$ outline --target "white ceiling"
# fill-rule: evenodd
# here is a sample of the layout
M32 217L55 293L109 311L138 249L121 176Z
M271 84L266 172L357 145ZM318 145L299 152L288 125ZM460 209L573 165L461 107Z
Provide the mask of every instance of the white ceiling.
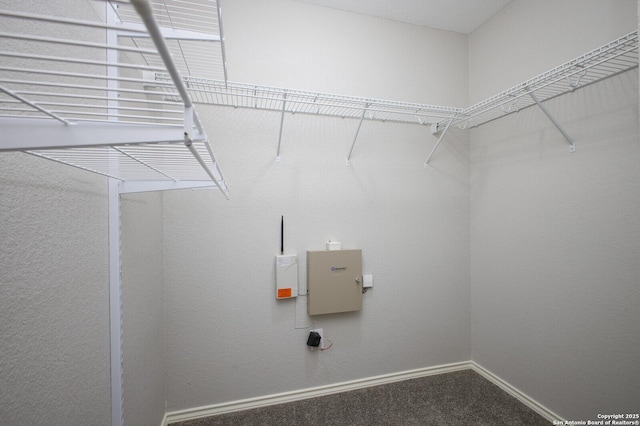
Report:
M467 34L472 32L498 13L502 9L512 0L377 0L300 0L302 2L373 16L424 26Z

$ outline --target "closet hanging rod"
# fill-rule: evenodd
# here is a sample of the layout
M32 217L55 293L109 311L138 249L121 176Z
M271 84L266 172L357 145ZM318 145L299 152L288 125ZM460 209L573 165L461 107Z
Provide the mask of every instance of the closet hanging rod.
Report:
M167 71L171 77L176 89L181 97L185 107L192 107L192 101L187 91L181 76L176 67L166 43L163 37L159 26L154 18L152 8L147 0L131 0L131 2L143 21L158 50L159 55L162 59ZM196 126L201 129L198 121Z
M198 162L202 167L225 197L228 198L228 190L226 185L226 181L220 169L207 140L204 131L197 114L194 110L192 101L181 76L173 60L170 52L157 22L154 17L152 8L147 0L131 0L131 2L143 21L150 35L154 42L178 93L179 93L185 108L185 120L184 124L185 138L185 144ZM208 152L212 157L218 176L215 176L198 151L193 145L192 125L196 127L196 132L200 135L205 137L204 144ZM225 183L225 187L223 190L220 180Z

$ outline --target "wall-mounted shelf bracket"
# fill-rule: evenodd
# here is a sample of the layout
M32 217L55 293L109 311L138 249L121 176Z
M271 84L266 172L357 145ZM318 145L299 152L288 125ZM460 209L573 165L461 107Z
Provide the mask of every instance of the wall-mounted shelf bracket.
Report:
M350 167L350 159L352 155L355 144L360 130L364 119L368 108L369 108L369 104L367 104L365 108L362 112L356 132L348 156L346 160L346 165Z
M512 99L512 101L500 104L501 108L504 113L509 113L517 111L516 105L518 101L518 98L514 95L508 95L506 96Z
M549 119L560 132L569 144L569 152L575 152L575 144L569 136L554 118L551 114L542 103L538 100L533 91L529 91L529 95L540 108Z
M26 104L50 117L63 123L66 125L71 125L74 124L65 119L48 110L43 108L37 104L32 102L16 93L0 85L0 91L4 93L25 104Z
M582 68L583 70L582 72L575 74L572 79L572 76L567 76L567 80L569 84L570 88L570 90L574 90L575 88L579 87L580 83L580 81L583 77L587 75L587 69L583 66L585 65L577 64L574 66L577 68Z
M280 125L279 131L278 144L277 149L276 162L280 162L280 153L282 134L284 117L286 109L286 102L287 94L285 93L283 94L282 107Z
M430 154L424 164L424 168L428 168L429 164L428 164L433 156L437 150L444 136L455 118L455 115L447 120L447 123L444 129L440 135ZM437 134L438 130L438 123L436 123L431 126L432 134Z

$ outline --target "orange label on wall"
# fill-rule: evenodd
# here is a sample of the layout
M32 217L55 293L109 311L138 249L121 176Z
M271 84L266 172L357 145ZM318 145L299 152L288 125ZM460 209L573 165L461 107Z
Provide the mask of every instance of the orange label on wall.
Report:
M281 289L277 289L277 298L288 298L292 297L292 289L290 288L283 288Z

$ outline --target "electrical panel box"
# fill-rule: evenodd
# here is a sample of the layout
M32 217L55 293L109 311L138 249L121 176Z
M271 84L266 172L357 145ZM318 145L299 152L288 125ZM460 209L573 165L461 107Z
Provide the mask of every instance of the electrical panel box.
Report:
M355 311L362 310L362 250L330 250L328 251L307 251L307 309L309 315L315 315Z
M276 299L284 299L297 297L298 291L298 266L297 255L278 255L276 258Z

